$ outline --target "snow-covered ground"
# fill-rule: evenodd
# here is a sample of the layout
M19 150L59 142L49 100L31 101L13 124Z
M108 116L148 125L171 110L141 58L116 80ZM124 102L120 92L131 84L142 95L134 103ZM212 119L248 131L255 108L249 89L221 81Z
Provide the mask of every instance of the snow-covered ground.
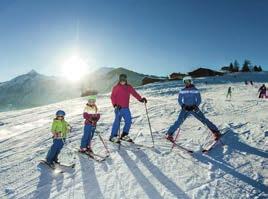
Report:
M62 150L61 161L68 163L74 160L76 164L75 170L68 170L63 174L57 174L39 164L39 160L44 158L51 144L50 126L56 109L64 109L67 113L66 120L75 128L70 136L70 142L67 146L71 148L79 147L83 125L82 112L86 99L77 99L32 109L0 113L0 198L81 198L94 199L103 198L111 199L148 198L152 199L165 198L227 198L268 198L268 148L267 144L268 126L268 99L257 99L257 89L260 84L245 87L244 83L204 84L196 84L201 91L203 100L201 108L205 114L225 132L229 132L223 137L224 146L218 146L208 154L199 153L200 148L209 138L209 130L193 118L187 119L181 128L181 133L178 142L186 147L192 148L197 152L192 156L175 149L171 154L165 155L158 154L168 151L171 144L163 139L164 133L177 117L180 109L177 103L177 93L181 86L180 81L147 85L138 90L149 99L148 109L152 125L157 150L148 149L138 150L123 148L119 151L117 146L107 143L111 152L111 158L103 163L98 163L73 154L66 147ZM150 145L151 141L147 120L143 104L132 100L133 123L131 133L133 138L140 133L135 142ZM108 139L114 115L108 95L104 95L99 98L97 103L102 114L101 120L98 125L98 130L102 132L102 136ZM94 142L94 148L97 153L105 153L102 144L96 135ZM233 97L231 101L226 101L225 96L229 86L233 87Z

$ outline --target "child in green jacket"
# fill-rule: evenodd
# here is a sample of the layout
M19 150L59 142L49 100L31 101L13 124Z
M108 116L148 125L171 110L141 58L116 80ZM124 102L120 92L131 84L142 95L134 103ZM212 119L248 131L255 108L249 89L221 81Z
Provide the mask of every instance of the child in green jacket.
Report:
M65 140L70 130L70 125L64 120L65 112L61 110L60 110L56 112L56 117L53 121L51 132L53 133L53 143L49 151L48 152L46 159L47 163L51 165L52 166L54 166L54 163L58 163L58 156L60 152L64 145Z

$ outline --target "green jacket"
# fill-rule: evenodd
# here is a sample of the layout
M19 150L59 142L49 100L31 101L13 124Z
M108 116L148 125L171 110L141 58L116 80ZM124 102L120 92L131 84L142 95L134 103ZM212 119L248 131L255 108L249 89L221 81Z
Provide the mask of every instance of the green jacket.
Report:
M51 132L54 133L60 133L60 134L62 138L66 138L68 133L69 133L70 129L70 125L64 120L60 120L54 119L52 125Z

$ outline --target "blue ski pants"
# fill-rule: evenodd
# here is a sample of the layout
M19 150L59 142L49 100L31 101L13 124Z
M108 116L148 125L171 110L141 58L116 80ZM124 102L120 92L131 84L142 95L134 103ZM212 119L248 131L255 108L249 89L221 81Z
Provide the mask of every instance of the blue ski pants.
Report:
M128 134L131 126L132 120L131 113L129 109L130 108L123 108L119 109L115 109L115 117L114 122L112 127L111 138L115 137L119 134L118 133L120 126L121 119L123 118L125 123L123 130L124 133L127 134Z
M53 139L53 143L49 151L48 151L46 159L48 163L53 163L53 161L57 161L58 159L58 155L59 155L62 148L63 148L65 139Z
M179 115L177 120L175 122L169 129L167 133L170 135L173 135L175 131L179 128L186 118L190 115L192 115L205 125L213 132L217 132L219 131L217 127L210 121L209 121L201 111L200 109L199 109L195 111L187 111L182 109Z
M96 130L95 126L88 124L84 126L84 132L82 137L81 142L80 148L88 148L86 147L90 146L90 144L95 132L95 128Z

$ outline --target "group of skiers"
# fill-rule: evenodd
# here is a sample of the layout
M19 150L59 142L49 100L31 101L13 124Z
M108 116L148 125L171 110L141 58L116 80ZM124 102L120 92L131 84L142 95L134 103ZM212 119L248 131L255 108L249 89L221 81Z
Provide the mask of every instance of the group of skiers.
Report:
M267 91L267 89L264 83L258 90L258 97L261 98L268 98ZM231 99L232 95L232 89L233 88L229 87L227 92L226 99L229 99L227 98ZM245 82L246 86L248 84L246 80ZM253 85L253 81L249 81L251 82L251 85Z
M132 121L131 112L129 108L130 95L134 96L139 101L142 103L147 103L147 99L139 94L127 81L127 75L121 74L119 77L119 82L113 87L111 95L111 101L114 108L115 118L112 127L111 134L109 140L114 143L119 143L121 139L132 143L132 139L129 135ZM174 135L177 129L179 129L182 124L189 115L192 115L200 121L210 129L215 140L219 139L220 133L217 127L209 120L205 116L199 108L201 101L201 96L199 90L194 85L191 77L187 76L183 80L185 86L179 93L178 102L181 108L178 118L173 125L171 125L166 134L166 139L174 143L175 142ZM53 143L47 155L46 159L47 163L53 166L55 162L58 163L58 156L65 142L67 135L71 128L71 126L64 120L65 112L61 110L56 112L56 117L53 121L52 128L51 130L53 135ZM96 103L96 96L90 96L83 113L84 121L84 129L79 152L84 153L91 153L92 151L91 141L94 135L97 123L100 117ZM123 117L124 121L124 125L122 133L120 133L120 123Z

